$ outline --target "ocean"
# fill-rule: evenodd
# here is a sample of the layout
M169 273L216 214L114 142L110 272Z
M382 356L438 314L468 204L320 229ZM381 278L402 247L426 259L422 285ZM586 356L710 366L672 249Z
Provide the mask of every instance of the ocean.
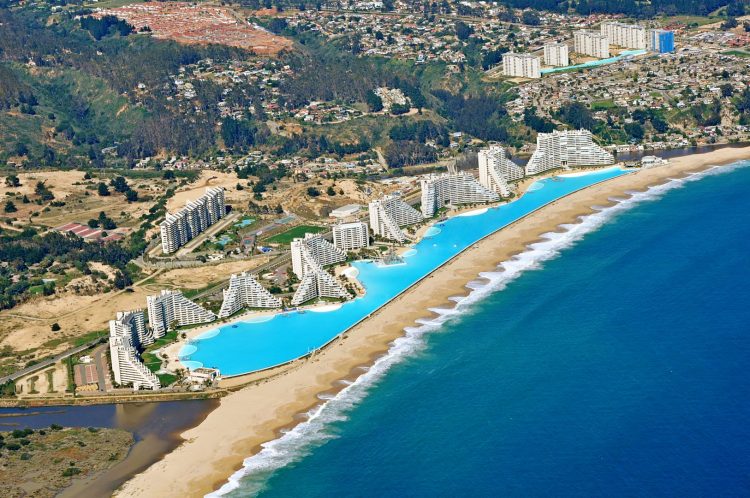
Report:
M747 372L750 355L750 166L748 161L667 183L583 219L564 233L548 234L544 240L471 284L472 293L438 318L414 327L356 381L309 413L307 420L265 446L215 495L276 497L489 496L748 496L750 489L750 377Z

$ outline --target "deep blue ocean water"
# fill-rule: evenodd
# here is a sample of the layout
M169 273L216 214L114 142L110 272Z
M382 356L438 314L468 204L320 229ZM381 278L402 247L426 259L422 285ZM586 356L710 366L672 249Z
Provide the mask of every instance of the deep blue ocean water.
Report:
M365 386L355 385L314 413L312 422L277 441L246 462L248 469L231 496L293 497L474 496L722 496L750 496L750 250L750 166L692 181L660 194L657 200L630 201L573 229L588 233L573 243L556 235L530 255L520 257L515 267L537 266L504 284L504 273L487 275L495 283L475 290L476 298L438 325L427 323L396 344L388 365L372 368ZM505 276L513 272L514 262L506 265Z

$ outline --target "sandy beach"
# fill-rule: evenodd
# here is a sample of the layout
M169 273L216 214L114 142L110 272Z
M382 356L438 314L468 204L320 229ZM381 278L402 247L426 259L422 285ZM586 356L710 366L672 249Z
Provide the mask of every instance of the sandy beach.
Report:
M222 399L219 406L198 426L182 434L185 442L162 460L124 484L116 495L141 497L202 496L220 487L233 472L241 468L243 459L259 451L261 444L277 437L279 431L303 420L302 414L321 402L319 394L341 389L340 379L356 377L357 367L367 365L388 350L390 344L418 319L432 317L429 308L453 306L450 297L468 294L467 283L478 278L480 272L494 270L498 264L523 251L543 234L557 230L561 224L575 223L580 217L594 212L593 206L612 205L611 197L628 197L628 191L642 190L708 167L750 158L750 147L720 149L709 153L671 159L669 165L643 170L598 184L565 197L533 213L476 244L378 311L369 319L352 329L315 356L276 370L232 380L236 383L255 381Z

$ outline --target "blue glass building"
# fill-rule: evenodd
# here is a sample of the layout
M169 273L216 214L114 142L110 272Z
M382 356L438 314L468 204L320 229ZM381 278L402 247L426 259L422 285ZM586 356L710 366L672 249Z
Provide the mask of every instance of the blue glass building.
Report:
M660 53L668 53L674 51L674 32L660 29L654 29L649 31L648 45L651 50Z

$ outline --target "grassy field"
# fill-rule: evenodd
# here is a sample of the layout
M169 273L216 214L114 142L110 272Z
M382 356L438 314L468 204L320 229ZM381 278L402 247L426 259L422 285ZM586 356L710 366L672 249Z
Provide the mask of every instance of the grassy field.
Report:
M318 233L326 231L327 228L309 225L299 225L281 233L275 235L266 240L267 243L286 244L290 244L294 238L304 237L305 233Z
M595 101L591 103L591 109L594 111L611 109L617 107L612 99L605 100Z
M750 57L750 53L744 51L738 50L731 50L727 51L721 53L724 55L730 55L739 57L748 58Z

